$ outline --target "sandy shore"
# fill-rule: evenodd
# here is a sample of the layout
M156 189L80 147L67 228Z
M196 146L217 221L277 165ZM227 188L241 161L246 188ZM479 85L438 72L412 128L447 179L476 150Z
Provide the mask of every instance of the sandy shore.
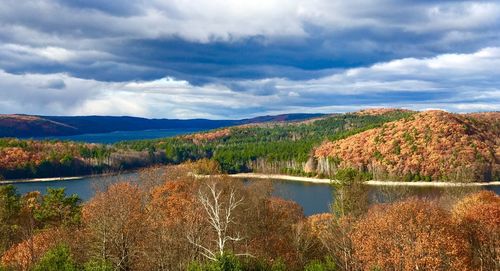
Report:
M333 182L335 182L329 179L323 179L307 177L294 176L288 175L272 174L250 173L239 173L237 174L231 174L228 176L235 178L244 178L265 179L272 179L281 180L296 181L303 182L316 183L329 184Z
M77 176L67 177L57 177L43 178L23 179L1 180L0 181L0 185L5 184L26 183L48 182L61 181L67 181L78 180L88 178L97 178L113 176L123 174L133 173L135 171L126 171L122 172L117 172L100 174L88 175Z
M406 182L384 181L378 181L372 180L364 183L364 184L378 186L407 186L430 187L452 187L475 186L496 186L500 185L500 182L484 182L462 183L440 182ZM235 174L228 175L234 178L248 178L267 179L271 179L284 180L305 182L316 183L328 184L336 182L335 180L325 179L321 179L310 177L303 177L286 175L274 174L247 173L246 173L241 173Z
M385 181L378 181L372 180L364 183L364 184L378 186L403 186L426 187L453 187L476 186L500 186L500 182L484 182L462 183L440 182L407 182ZM271 179L280 180L304 182L322 184L328 184L335 183L335 180L310 177L293 176L289 175L253 173L239 173L237 174L231 174L228 176L235 178ZM110 173L112 174L90 175L85 176L65 177L43 178L11 180L1 180L0 184L28 183L37 182L67 181L84 179L85 178L95 178L121 174L119 173ZM211 176L198 175L194 176L198 178L210 177ZM122 172L123 175L131 172Z
M76 176L74 177L62 177L42 178L26 179L6 180L2 180L1 179L0 184L7 184L24 183L43 182L62 181L78 180L81 179L88 177L93 177L91 176Z

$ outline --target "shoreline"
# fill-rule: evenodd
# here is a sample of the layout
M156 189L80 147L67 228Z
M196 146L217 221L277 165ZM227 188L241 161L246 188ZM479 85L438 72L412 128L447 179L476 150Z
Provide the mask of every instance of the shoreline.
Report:
M389 181L385 181L371 180L363 183L367 185L378 186L402 186L425 187L470 187L493 186L500 186L500 182L481 182L463 183L441 182L411 182ZM227 175L234 178L243 178L266 179L270 179L283 180L303 182L311 183L324 184L330 184L338 181L327 179L320 179L312 177L304 177L287 175L275 174L249 173L239 173Z
M2 180L0 181L0 185L10 184L23 183L34 183L45 182L64 181L79 180L87 177L91 177L95 175L87 175L89 176L84 176L64 177L57 177L43 178L23 179L6 180Z
M230 174L227 176L234 178L244 178L263 179L267 179L284 180L293 181L304 182L322 184L330 184L336 181L328 179L322 179L310 177L305 177L288 175L274 174L252 173L238 173L236 174Z
M42 183L46 182L65 181L70 181L79 180L87 178L99 178L119 175L122 174L127 174L135 172L133 171L126 171L124 172L119 172L107 173L97 174L85 175L66 177L52 177L44 178L22 179L0 180L0 185L14 184L19 183Z
M370 180L365 182L363 184L374 186L400 186L423 187L471 187L494 186L500 186L500 182L481 182L463 183L441 182L411 182L389 181ZM331 184L337 182L337 181L329 179L322 179L311 177L296 176L277 174L251 173L238 173L236 174L228 174L229 177L235 178L264 179L268 179L309 183L320 184ZM120 172L100 174L65 177L36 178L30 179L0 180L0 185L14 184L19 183L37 183L61 181L67 181L80 180L86 178L95 178L112 176L131 173L136 171L130 171L126 172ZM210 175L195 175L196 178L210 177Z

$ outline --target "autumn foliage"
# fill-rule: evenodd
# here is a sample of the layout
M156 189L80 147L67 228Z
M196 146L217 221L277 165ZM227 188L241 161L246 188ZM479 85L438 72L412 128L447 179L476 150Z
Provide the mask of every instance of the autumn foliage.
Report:
M0 226L0 242L3 244L0 250L2 254L1 261L1 265L16 270L28 270L50 249L59 243L74 244L68 240L77 240L77 238L69 238L69 236L75 234L80 221L80 216L81 208L79 198L74 195L67 196L64 192L64 189L48 189L44 195L39 192L31 192L21 196L15 194L15 190L13 186L3 186L0 190ZM9 243L11 246L4 246Z
M483 191L466 197L456 204L453 210L453 214L456 221L461 228L465 233L473 251L475 265L479 266L481 270L496 270L500 269L500 197L493 192L489 191Z
M119 183L109 187L105 192L99 193L83 208L83 218L87 243L87 251L89 259L99 258L106 254L105 259L111 262L120 269L139 269L138 260L143 257L142 253L145 241L142 236L147 232L145 208L142 196L142 191L136 186L126 183Z
M370 109L365 109L355 112L355 114L360 115L372 115L370 116L377 115L381 115L389 113L398 112L410 112L410 110L401 109L391 108L372 108Z
M189 139L196 143L198 143L204 141L210 141L221 138L229 136L231 133L230 129L226 128L225 129L221 129L209 132L201 133L197 133L190 135L184 136L185 139Z
M419 180L460 181L464 182L475 181L490 181L500 178L500 164L498 160L500 153L500 135L499 128L500 113L491 113L464 115L448 113L443 111L425 111L401 120L384 124L381 128L372 129L335 142L325 142L315 150L314 155L318 160L327 157L338 162L337 166L341 168L350 167L365 171L372 172L374 179L401 178L408 181Z
M228 239L227 246L234 253L251 261L255 257L269 264L278 261L283 261L290 267L295 268L303 263L298 261L298 250L294 241L294 226L304 219L301 207L297 203L271 197L269 187L264 181L244 186L241 182L223 177L197 179L187 174L168 180L152 189L144 190L137 186L127 183L114 184L105 191L97 194L83 209L82 221L84 228L85 251L87 260L101 260L105 259L122 270L184 270L193 262L206 262L208 253L205 249L215 252L219 250L217 232L207 214L208 209L203 204L201 196L208 192L207 185L213 187L220 196L218 200L223 211L233 192L235 199L240 203L232 210L228 226L224 233ZM176 176L167 172L159 176ZM188 166L196 167L201 166L197 163Z
M72 142L68 141L54 141L24 140L8 138L0 139L0 176L9 179L18 178L41 177L63 176L83 174L88 174L93 170L98 170L111 165L110 156L110 149L104 145Z
M15 245L8 250L4 253L1 260L3 265L18 270L29 270L32 265L46 252L57 244L57 239L58 235L57 231L50 230L46 230L36 234L24 241Z
M0 228L0 236L3 246L0 266L14 270L27 270L57 262L76 270L298 270L356 271L369 270L497 270L499 266L500 197L492 192L480 192L468 195L460 199L450 207L437 199L433 201L419 198L409 198L390 203L370 205L364 200L365 194L357 185L347 184L334 190L336 201L332 206L332 212L305 217L301 207L295 202L274 197L270 181L254 180L245 183L225 176L195 178L190 172L201 165L206 170L219 169L207 160L200 163L190 163L177 167L153 168L142 171L136 181L123 180L108 186L82 205L74 196L66 196L63 190L50 190L46 195L36 192L17 197L11 187L0 189L0 220L5 226Z
M357 222L352 233L355 254L363 270L372 270L376 268L383 270L467 270L470 265L470 249L467 242L457 226L453 224L449 214L429 202L416 199L410 199L403 202L386 205L376 206L369 211L366 216Z
M22 168L30 164L37 166L46 161L60 161L67 157L72 157L77 156L79 152L78 145L76 144L60 142L49 143L38 141L19 141L15 139L3 140L6 147L0 148L0 168L9 170L10 169Z

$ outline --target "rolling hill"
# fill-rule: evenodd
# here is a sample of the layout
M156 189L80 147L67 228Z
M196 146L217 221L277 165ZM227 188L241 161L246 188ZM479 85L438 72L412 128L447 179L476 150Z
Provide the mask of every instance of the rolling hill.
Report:
M498 159L500 152L500 112L457 114L440 111L428 111L420 112L397 109L371 109L351 113L316 116L306 115L286 115L234 121L232 127L220 127L209 131L168 138L119 142L113 145L91 144L73 142L8 139L0 139L0 174L7 178L20 178L76 175L145 167L154 164L175 164L202 159L210 159L218 162L222 170L229 173L248 172L317 176L335 178L341 172L353 169L365 178L384 180L468 182L473 181L495 181L500 179L500 167ZM93 118L85 118L85 126L79 118L55 118L51 119L23 116L21 123L33 122L43 127L67 129L72 129L76 126L83 130L91 128ZM140 120L125 119L115 124L115 129L128 122L138 121L137 127L141 127ZM196 123L204 120L189 120L178 125L186 125L189 121ZM97 118L100 126L106 123L105 119Z
M366 131L341 140L325 142L314 150L314 156L318 161L318 172L326 173L333 168L343 168L350 167L372 173L376 179L387 179L402 178L407 181L434 180L465 181L485 181L498 180L500 167L498 159L500 154L500 113L453 114L442 111L426 111L414 115L408 118L384 124L382 127Z
M0 137L31 137L45 135L73 135L78 133L78 128L70 125L38 116L20 115L0 115Z
M321 114L284 114L273 116L263 116L249 119L235 120L181 119L148 119L144 118L123 116L119 117L113 116L42 116L20 115L0 115L0 137L17 137L22 138L31 137L62 136L95 133L105 133L117 131L135 131L155 129L179 129L188 128L211 129L222 127L246 124L266 122L295 121L321 116Z

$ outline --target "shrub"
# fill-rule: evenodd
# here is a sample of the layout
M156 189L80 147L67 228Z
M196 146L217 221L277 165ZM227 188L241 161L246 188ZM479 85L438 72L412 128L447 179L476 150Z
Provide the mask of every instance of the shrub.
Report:
M311 262L304 267L304 271L334 271L338 270L334 261L329 257L328 257L323 261L316 260Z
M113 266L110 262L102 260L94 259L93 259L84 264L84 271L112 271L114 270Z
M243 269L242 265L239 259L235 256L231 254L223 254L218 257L215 261L211 261L205 264L203 264L196 262L192 263L188 268L189 271L242 271Z
M366 181L370 180L372 177L371 173L366 172L362 172L358 170L351 168L344 168L338 170L335 175L335 179L343 183L350 183L354 181Z
M47 252L35 266L32 271L75 271L77 270L71 255L69 249L66 245L58 245L52 249Z

